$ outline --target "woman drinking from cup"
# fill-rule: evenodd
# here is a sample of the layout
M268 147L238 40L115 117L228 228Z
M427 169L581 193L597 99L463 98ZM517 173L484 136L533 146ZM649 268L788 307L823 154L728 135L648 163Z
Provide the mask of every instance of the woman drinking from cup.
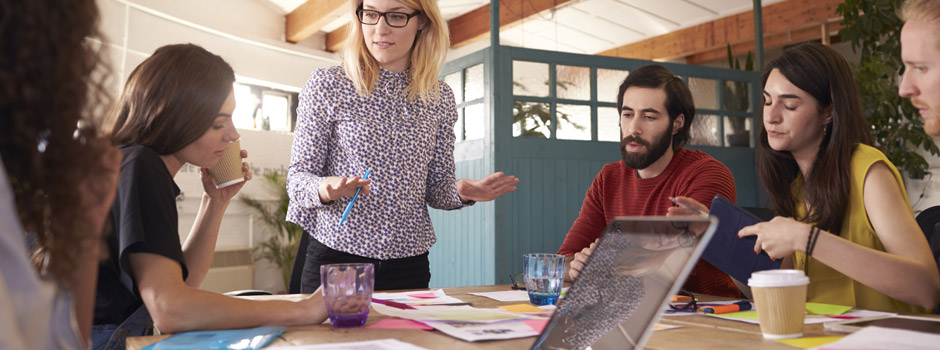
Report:
M287 182L290 199L287 220L301 226L311 237L302 279L302 291L314 291L320 284L320 265L336 263L375 263L375 289L427 288L430 280L428 251L436 240L427 207L449 210L462 208L476 201L489 201L515 189L518 179L498 172L479 180L455 179L454 148L457 113L452 90L437 78L449 44L447 25L433 0L350 0L351 21L343 65L314 71L301 93ZM363 178L370 170L371 178Z
M217 189L206 169L216 165L227 147L239 137L232 120L235 103L233 91L234 71L222 58L192 44L162 46L132 72L107 126L114 143L122 145L123 159L119 175L117 195L110 213L114 232L108 239L110 258L100 264L93 341L94 349L123 349L126 335L144 335L154 326L164 333L198 330L254 327L264 325L314 324L322 322L327 318L322 296L318 293L298 301L252 301L227 296L199 289L211 265L223 215L231 200L244 185L244 181ZM176 197L181 193L173 178L186 163L200 167L204 192L194 224L184 243L180 242ZM248 166L242 163L242 171L246 181L252 178ZM247 153L241 150L241 158L247 157Z
M900 174L883 153L870 146L871 138L857 95L852 73L846 60L833 49L809 42L792 48L768 65L762 73L764 103L762 109L764 126L757 151L757 171L770 196L777 218L741 229L738 236L757 236L754 253L764 251L774 259L783 259L782 267L803 269L810 278L807 294L807 301L844 305L865 309L904 312L926 312L936 306L940 297L940 277L926 240L915 221ZM683 197L682 202L706 211L705 206ZM674 212L683 212L688 209L675 208Z

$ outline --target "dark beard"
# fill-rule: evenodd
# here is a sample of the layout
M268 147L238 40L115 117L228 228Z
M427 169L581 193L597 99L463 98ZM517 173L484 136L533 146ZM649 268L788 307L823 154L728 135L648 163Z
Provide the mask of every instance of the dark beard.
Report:
M620 144L620 149L623 161L626 166L632 169L641 170L646 168L662 157L671 145L672 141L672 124L670 123L668 129L651 143L638 137L632 135L622 138ZM642 153L626 152L626 145L631 142L635 142L646 147L647 151Z

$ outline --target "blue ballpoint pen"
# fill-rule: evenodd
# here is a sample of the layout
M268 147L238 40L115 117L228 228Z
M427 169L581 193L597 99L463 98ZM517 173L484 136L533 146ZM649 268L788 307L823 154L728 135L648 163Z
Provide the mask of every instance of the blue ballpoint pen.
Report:
M362 187L359 187L350 201L343 212L339 226L341 226L347 217L350 212L357 197L362 189ZM364 180L368 179L371 173L371 169L368 169L362 178Z

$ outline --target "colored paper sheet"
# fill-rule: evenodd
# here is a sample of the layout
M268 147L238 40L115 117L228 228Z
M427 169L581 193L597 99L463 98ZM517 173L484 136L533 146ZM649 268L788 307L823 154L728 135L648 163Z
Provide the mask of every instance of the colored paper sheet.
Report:
M841 315L845 313L851 309L851 306L846 306L830 304L818 303L807 302L805 307L807 312L811 314L822 315Z
M410 297L422 299L433 299L438 297L435 293L431 292L423 292L421 293L412 293L406 294Z
M547 325L549 321L549 319L525 319L527 320L522 320L520 321L530 326L535 331L539 333L543 333L542 332Z
M377 303L373 303L371 307L378 312L390 316L421 321L445 321L468 322L498 322L513 319L527 318L527 316L497 308L490 309L474 308L467 306L417 306L413 309L408 310L391 307Z
M434 328L425 324L421 322L412 320L396 318L385 318L374 324L366 327L366 328L381 329L412 329L429 330L433 330Z
M826 336L824 337L807 337L792 339L787 339L777 340L777 342L799 348L805 349L809 349L817 347L837 341L845 336Z
M544 310L529 304L513 304L515 305L498 306L501 308L513 312L540 312L544 311Z
M447 310L449 311L432 312L428 312L428 314L432 319L448 321L473 322L490 322L506 320L517 319L518 316L482 311L468 310Z
M676 328L681 328L681 326L671 325L669 325L657 323L656 325L655 323L653 330L655 331L666 330Z
M486 297L491 299L503 302L518 301L529 301L528 295L526 291L518 290L511 290L507 291L487 292L470 293L469 294Z
M758 320L757 310L752 310L750 311L745 311L730 313L720 314L720 317L725 318L741 319L750 320ZM714 316L714 314L705 314L710 316Z

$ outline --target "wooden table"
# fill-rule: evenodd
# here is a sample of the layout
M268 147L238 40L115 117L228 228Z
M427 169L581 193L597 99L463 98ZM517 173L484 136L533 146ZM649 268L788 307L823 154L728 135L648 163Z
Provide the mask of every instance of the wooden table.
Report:
M699 315L662 317L660 323L683 327L654 332L646 345L646 349L770 349L793 350L794 348L777 342L763 339L758 325L721 319ZM533 337L509 340L477 342L466 342L435 331L357 328L335 329L327 324L322 325L292 326L283 335L283 339L279 339L268 346L280 346L350 342L393 338L429 349L461 350L466 349L528 349L534 341ZM471 303L475 307L496 307L502 305L517 304L521 302L501 302L468 293L477 292L504 291L510 290L508 285L444 288L446 294ZM126 350L137 350L169 336L128 337ZM804 325L804 336L826 336L843 334L824 331L822 324ZM373 309L365 326L371 325L387 317Z

